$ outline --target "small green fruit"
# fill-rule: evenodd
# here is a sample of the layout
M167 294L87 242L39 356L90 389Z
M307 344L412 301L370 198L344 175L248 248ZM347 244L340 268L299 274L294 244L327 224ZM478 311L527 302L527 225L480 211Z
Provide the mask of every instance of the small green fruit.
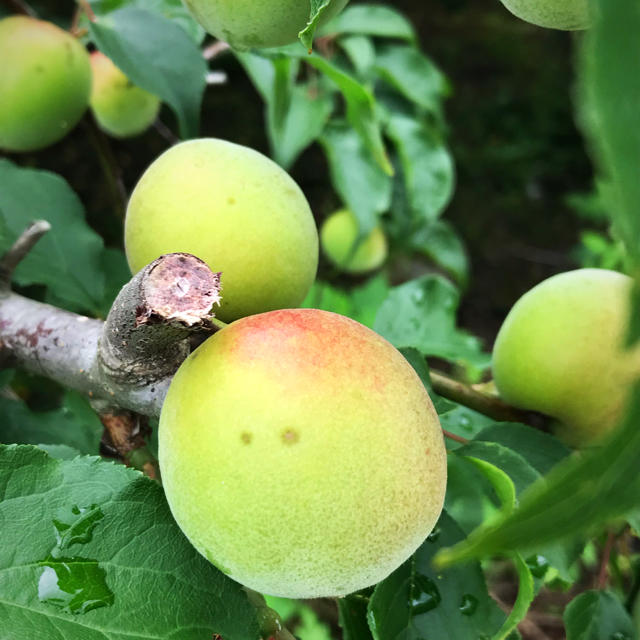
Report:
M50 23L23 16L11 16L0 21L0 148L10 151L21 152L38 150L58 141L77 124L88 106L91 83L91 72L88 54L80 42L63 30Z
M90 101L92 111L101 129L115 137L124 138L133 136L143 133L156 119L160 106L159 98L132 84L126 76L110 59L100 52L96 51L91 54L91 63L93 74L93 83Z
M235 580L259 592L293 599L344 595L380 581L407 559L431 532L443 506L446 482L446 452L438 419L423 384L402 355L385 340L359 323L337 314L309 309L275 311L239 320L211 337L183 363L171 384L159 422L159 455L163 484L174 518L195 547L208 559Z
M358 237L358 221L350 210L343 209L329 216L322 225L320 237L323 251L329 260L338 268L348 273L365 273L376 269L382 265L386 259L388 250L386 237L380 226L376 226L360 243L354 251L354 245Z
M184 0L185 4L206 31L236 48L241 49L283 46L295 42L300 31L304 29L309 20L311 12L311 0ZM343 9L349 0L332 0L331 4L322 17L321 23L325 22Z
M629 277L616 272L598 269L580 269L551 277L535 287L518 301L508 315L497 337L493 355L493 372L496 385L502 398L517 407L542 412L561 421L560 436L572 445L583 445L600 437L615 427L625 406L631 383L640 376L640 349L624 352L623 346L629 318L632 281Z
M589 28L590 22L589 0L502 0L503 4L516 16L523 20L539 26L563 30L579 30Z
M125 222L125 246L130 267L134 273L162 254L174 252L189 252L203 260L215 271L222 271L222 304L215 314L223 320L229 321L248 315L280 308L295 307L305 298L315 278L318 256L318 238L314 219L303 193L289 175L271 160L252 149L218 139L199 139L177 144L156 159L140 179L130 199Z

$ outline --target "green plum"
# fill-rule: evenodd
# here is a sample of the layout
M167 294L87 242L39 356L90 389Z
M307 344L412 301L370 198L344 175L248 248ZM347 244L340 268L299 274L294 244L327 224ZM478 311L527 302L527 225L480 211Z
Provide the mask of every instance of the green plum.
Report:
M291 598L309 598L344 595L381 581L407 559L431 532L442 509L446 485L446 452L439 420L421 380L400 353L379 335L345 316L312 309L274 311L240 319L212 336L184 361L173 380L162 410L159 429L159 456L164 489L175 520L198 551L232 578L259 592Z
M300 31L304 29L309 20L311 12L311 0L184 0L185 4L206 31L236 48L241 49L283 46L295 42ZM349 0L332 0L330 5L320 21L325 22L343 9Z
M306 296L315 278L318 258L318 234L307 199L292 178L274 162L252 149L218 139L199 139L180 143L162 154L146 171L133 191L127 210L125 225L125 246L130 267L134 273L162 254L174 252L189 252L203 260L215 271L222 271L222 304L215 314L223 320L229 321L248 315L281 308L298 306Z
M498 334L493 353L493 374L501 398L517 407L542 412L559 420L559 435L570 444L577 446L590 443L610 431L621 417L632 382L640 377L640 349L626 351L623 346L629 318L632 279L625 275L604 269L580 269L551 277L533 288L517 302L506 318Z
M387 256L388 250L386 237L381 227L377 226L362 240L354 250L354 245L358 237L358 222L354 215L351 211L344 209L336 212L327 218L322 226L320 234L321 244L323 251L329 260L337 267L345 272L357 274L365 273L376 269L383 264Z
M159 98L133 84L127 77L110 59L100 52L96 51L91 54L91 63L93 75L93 83L90 100L91 109L99 126L107 133L115 137L122 138L130 137L143 133L156 119L160 106Z
M588 28L590 24L589 0L501 0L507 9L521 19L539 26L563 30L579 30Z
M21 152L38 150L58 141L77 124L88 106L91 86L91 71L88 54L82 44L68 33L50 23L23 16L11 16L0 21L0 148L8 151Z

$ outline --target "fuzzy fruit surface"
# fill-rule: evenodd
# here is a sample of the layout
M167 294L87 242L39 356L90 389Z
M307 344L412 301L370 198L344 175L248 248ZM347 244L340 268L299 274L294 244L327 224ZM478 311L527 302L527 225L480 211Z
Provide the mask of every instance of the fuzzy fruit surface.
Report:
M300 31L304 29L309 20L311 12L311 0L185 0L185 4L207 32L228 43L234 48L241 49L283 46L295 42ZM332 0L322 17L321 24L337 14L346 6L348 0Z
M526 21L539 26L563 30L579 30L588 28L590 24L589 0L502 0L504 6L516 16Z
M386 237L381 227L377 226L360 242L354 252L354 245L358 237L358 223L354 215L351 211L344 209L334 213L326 219L322 226L320 236L323 252L334 265L345 272L357 274L364 273L374 270L381 266L386 258L388 249Z
M43 148L58 141L77 124L88 106L91 83L91 71L88 54L80 42L63 30L50 23L23 16L11 16L0 21L0 149L18 152L31 151Z
M157 97L133 84L127 77L110 59L100 52L96 51L91 54L91 64L93 75L93 82L90 100L91 109L101 129L110 135L121 138L131 137L142 133L155 121L160 107L160 101Z
M310 309L275 311L239 320L208 339L182 364L170 387L160 418L159 455L164 487L175 519L195 547L209 560L239 582L259 592L293 599L343 595L379 582L408 558L429 534L441 513L446 483L446 453L438 418L423 384L402 355L385 340L361 324L337 314Z
M551 277L529 291L512 308L498 334L493 353L493 372L497 388L504 399L515 406L545 413L561 421L559 435L570 444L578 446L594 440L611 430L620 418L632 383L640 374L640 350L624 351L623 347L630 309L631 278L620 273L599 269L580 269Z
M125 222L125 246L130 269L134 273L164 253L185 252L193 254L206 262L212 270L222 272L222 304L215 314L224 321L275 309L299 306L314 281L318 259L318 236L314 220L306 198L292 178L274 162L252 149L218 139L199 139L181 143L168 150L152 163L138 183L130 199Z

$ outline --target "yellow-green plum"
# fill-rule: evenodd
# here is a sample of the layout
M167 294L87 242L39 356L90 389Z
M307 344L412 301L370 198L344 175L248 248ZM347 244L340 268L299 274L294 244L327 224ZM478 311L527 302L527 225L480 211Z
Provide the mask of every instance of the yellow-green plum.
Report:
M386 237L380 226L376 226L358 245L354 250L354 245L358 237L358 221L350 210L344 209L336 212L327 218L323 224L320 233L321 245L324 253L335 266L345 272L359 274L374 270L381 266L386 258L388 250Z
M184 0L186 5L206 31L236 48L241 49L283 46L295 42L300 31L304 29L309 20L311 12L311 0ZM321 18L321 23L325 22L343 9L349 0L331 0L331 4Z
M88 54L80 42L68 33L50 23L23 16L11 16L0 21L0 149L17 152L38 150L58 141L77 124L88 106L91 83L91 71Z
M218 139L198 139L178 144L161 155L147 170L138 183L129 202L125 224L125 246L130 267L134 273L162 254L174 252L189 252L203 260L215 271L222 271L222 304L215 314L224 321L270 310L299 306L315 279L318 257L318 234L307 199L292 178L274 162L252 149Z
M105 132L115 137L122 138L130 137L143 133L156 119L160 106L159 98L133 84L121 70L106 56L100 52L96 51L91 54L91 64L93 75L93 82L90 100L91 109L98 124Z
M631 278L617 272L601 269L580 269L554 276L544 281L525 294L512 308L498 334L493 353L493 372L496 385L502 398L517 407L542 412L559 420L559 435L570 444L577 446L590 443L610 431L620 419L632 382L640 376L640 349L625 351L624 344L630 308Z
M588 28L590 24L589 0L502 0L504 6L515 15L523 20L539 26L563 30L578 30Z
M174 518L195 547L208 559L235 580L259 592L293 599L343 595L379 582L408 558L430 533L442 511L446 482L446 453L438 417L420 379L400 353L377 334L345 316L312 309L274 311L238 320L214 335L188 357L173 379L160 416L159 454L163 483Z

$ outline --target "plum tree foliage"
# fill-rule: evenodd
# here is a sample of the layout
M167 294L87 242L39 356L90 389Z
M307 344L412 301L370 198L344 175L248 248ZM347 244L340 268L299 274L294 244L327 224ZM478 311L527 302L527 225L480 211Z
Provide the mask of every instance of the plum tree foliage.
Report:
M88 107L91 83L91 71L88 54L82 44L68 33L50 23L23 16L11 16L0 21L0 149L21 152L37 150L57 142L76 125Z
M143 133L156 119L160 106L159 98L134 85L121 70L116 67L110 59L99 51L91 53L91 63L93 79L90 101L90 107L100 127L107 133L115 137L123 138L130 137Z
M275 2L268 0L185 0L186 5L205 30L236 48L241 49L282 46L293 43L309 21L311 10L311 0L279 0ZM329 6L320 20L325 21L335 15L344 8L349 0L332 0Z
M446 453L438 418L422 382L402 355L376 333L343 316L316 310L283 310L241 319L211 337L183 363L173 381L161 414L159 455L164 486L174 517L196 548L222 571L255 590L294 599L344 595L379 582L409 557L433 529L442 508L446 483Z
M156 159L141 178L131 196L125 222L125 244L128 261L134 273L162 254L181 251L191 253L203 259L214 270L224 272L222 305L216 313L223 320L230 321L250 314L299 305L306 295L315 277L318 257L318 238L314 220L305 196L288 174L272 161L252 149L218 139L199 139L176 145Z

